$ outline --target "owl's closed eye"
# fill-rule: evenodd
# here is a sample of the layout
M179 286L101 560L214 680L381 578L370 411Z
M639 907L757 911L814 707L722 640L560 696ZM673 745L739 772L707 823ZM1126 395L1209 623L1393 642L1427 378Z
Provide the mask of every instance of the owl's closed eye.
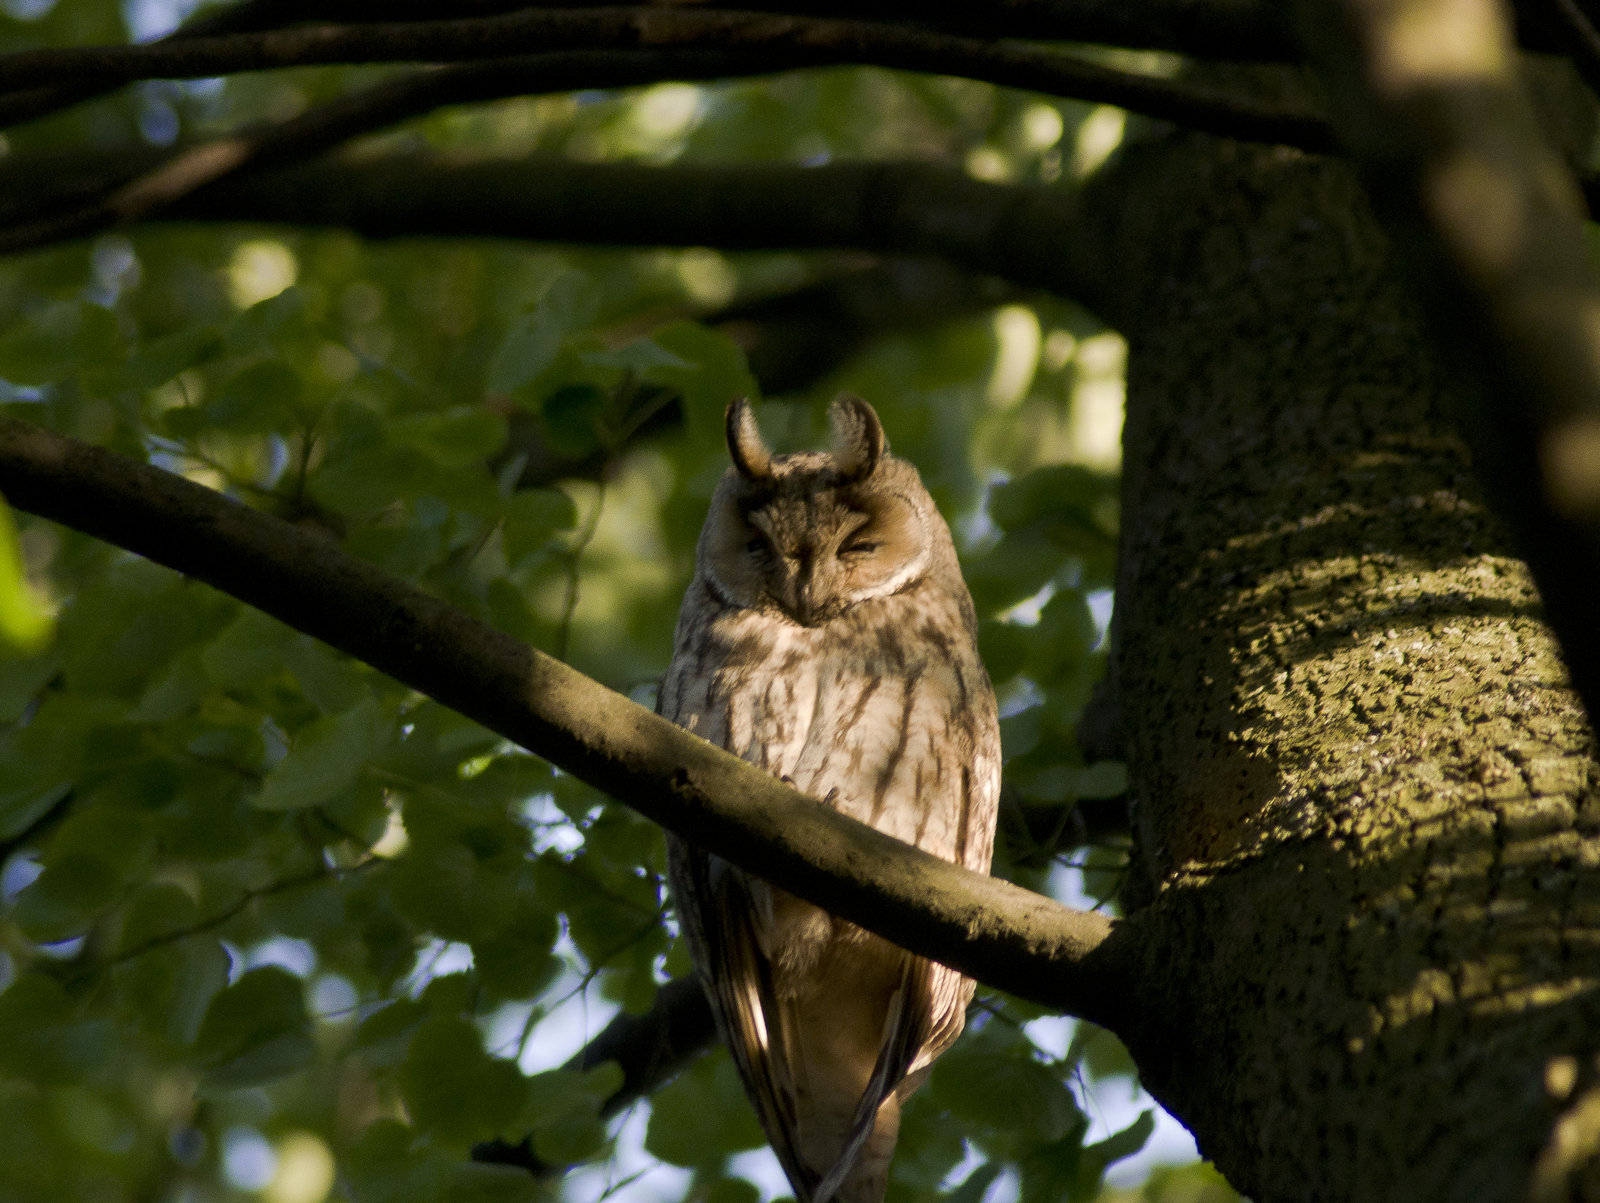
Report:
M832 620L854 605L893 594L915 582L929 565L931 522L937 522L920 487L904 479L904 465L885 458L886 445L878 418L866 403L851 397L834 409L834 447L828 455L798 455L775 461L762 443L747 405L729 409L729 444L734 453L736 486L720 491L706 525L703 564L709 582L725 603L746 609L772 609L805 627Z

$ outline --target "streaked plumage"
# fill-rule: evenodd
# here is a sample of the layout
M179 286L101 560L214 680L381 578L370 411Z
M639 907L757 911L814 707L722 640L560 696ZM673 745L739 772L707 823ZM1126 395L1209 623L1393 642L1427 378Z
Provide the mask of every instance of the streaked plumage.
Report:
M728 443L734 463L720 484L699 541L696 573L684 601L658 708L665 716L846 813L938 855L984 873L989 867L1001 775L995 697L976 650L976 621L946 526L910 463L890 457L878 419L866 401L843 394L830 408L834 450L774 457L763 444L748 405L738 401L728 410ZM670 843L671 884L681 921L719 1021L760 1119L801 1203L874 1203L883 1197L903 1099L919 1086L933 1060L960 1034L972 982L889 944L674 838Z

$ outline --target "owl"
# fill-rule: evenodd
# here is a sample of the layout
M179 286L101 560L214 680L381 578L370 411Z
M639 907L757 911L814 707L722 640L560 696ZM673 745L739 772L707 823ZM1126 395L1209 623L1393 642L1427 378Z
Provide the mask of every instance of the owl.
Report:
M976 647L976 618L947 527L911 463L891 457L879 418L865 400L842 393L829 410L831 452L772 455L743 399L726 410L726 436L732 463L716 491L697 546L696 570L682 607L657 709L669 719L847 814L933 854L983 873L989 871L1001 778L996 700ZM695 963L749 1096L800 1203L878 1203L884 1195L902 1105L961 1031L975 983L952 970L915 955L669 836L670 886Z

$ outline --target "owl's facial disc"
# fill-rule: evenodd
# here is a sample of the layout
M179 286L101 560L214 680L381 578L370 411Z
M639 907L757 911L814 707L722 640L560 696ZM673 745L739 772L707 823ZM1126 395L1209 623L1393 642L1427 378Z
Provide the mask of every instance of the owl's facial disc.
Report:
M898 492L878 492L861 501L861 519L842 526L832 561L839 567L835 591L846 604L855 604L872 598L892 595L922 576L932 552L927 520L910 498Z
M710 586L725 602L743 608L775 607L799 625L810 627L832 621L854 605L894 594L921 577L932 553L928 521L912 499L897 491L851 487L792 492L745 487L720 489L707 521L701 549L701 565Z

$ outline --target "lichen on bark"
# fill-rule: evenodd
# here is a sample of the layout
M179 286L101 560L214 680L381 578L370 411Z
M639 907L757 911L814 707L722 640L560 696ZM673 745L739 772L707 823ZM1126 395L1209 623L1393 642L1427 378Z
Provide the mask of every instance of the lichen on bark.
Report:
M1135 148L1090 198L1122 274L1106 282L1102 307L1131 343L1115 673L1133 785L1136 857L1126 896L1147 939L1143 987L1161 1016L1131 1040L1147 1085L1183 1117L1235 1186L1257 1199L1521 1199L1536 1186L1562 1194L1600 1148L1600 1128L1585 1123L1600 1039L1600 821L1593 733L1568 682L1529 575L1483 495L1451 418L1453 379L1422 332L1349 165L1300 153L1177 136Z

